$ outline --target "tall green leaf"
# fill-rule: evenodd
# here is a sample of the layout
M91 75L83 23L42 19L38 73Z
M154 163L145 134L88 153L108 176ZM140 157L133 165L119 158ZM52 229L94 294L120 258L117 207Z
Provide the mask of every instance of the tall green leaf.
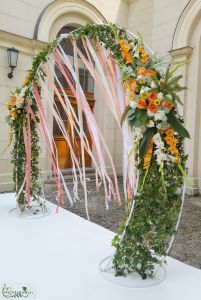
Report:
M168 121L169 123L172 127L181 137L186 138L190 138L190 134L189 133L186 129L181 123L176 116L173 110L171 110L167 116Z
M128 105L125 109L121 117L121 123L120 121L121 127L126 118L128 111L132 108Z
M146 153L148 149L148 147L152 138L154 134L154 128L147 128L144 134L140 144L139 151L139 157L142 158L143 158Z

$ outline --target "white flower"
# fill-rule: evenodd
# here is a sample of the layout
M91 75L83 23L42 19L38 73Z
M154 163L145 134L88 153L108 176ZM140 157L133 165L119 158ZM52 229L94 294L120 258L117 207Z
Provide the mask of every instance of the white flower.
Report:
M151 87L152 88L154 88L152 89L156 88L156 85L154 81L151 81L151 85L150 83Z
M164 142L163 142L159 133L158 133L154 135L153 138L153 142L156 144L157 148L162 149L164 149Z
M167 118L164 111L163 110L156 112L154 115L155 121L159 120L163 121L167 121Z
M157 147L160 149L164 149L164 142L162 140L161 142L157 144Z
M19 97L24 97L26 90L27 92L28 87L26 86L23 88L22 88L19 94Z
M154 153L157 157L157 164L160 165L161 165L161 163L165 160L167 160L167 156L163 151L165 147L164 146L164 142L163 142L159 133L158 133L153 136L153 140L155 144L157 149L154 152Z
M17 108L21 108L24 102L24 98L18 96L16 99L16 103L15 104Z
M158 156L162 154L162 150L161 149L157 149L153 152Z
M162 100L164 96L165 95L161 92L160 93L159 91L158 96L157 98L160 100Z
M159 133L158 133L153 136L153 140L156 145L161 142L161 137Z
M172 97L169 93L167 96L166 94L166 98L169 98L167 99L172 100Z
M152 117L156 114L148 110L147 113L149 117Z
M135 139L138 140L142 138L143 136L141 128L139 127L140 128L135 128L134 132L135 134Z
M165 154L163 153L161 153L161 154L157 156L157 161L158 165L162 165L160 164L164 161L168 159L167 158Z
M133 109L137 108L136 107L136 102L135 101L131 101L130 103L130 107Z
M148 87L142 86L140 92L140 94L144 93L149 91L151 89Z
M154 127L155 125L155 124L151 119L147 125L147 127Z
M143 78L143 75L138 75L137 78L137 80L139 80Z

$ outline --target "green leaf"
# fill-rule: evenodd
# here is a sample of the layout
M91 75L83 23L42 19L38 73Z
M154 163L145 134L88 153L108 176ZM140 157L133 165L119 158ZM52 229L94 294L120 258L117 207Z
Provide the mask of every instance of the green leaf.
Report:
M143 110L142 115L141 113L140 121L142 125L146 125L148 120L148 115L146 110Z
M140 119L135 118L131 120L130 123L132 126L137 127L143 126L142 125Z
M139 154L140 158L143 158L146 153L148 149L148 147L152 138L154 134L154 128L147 128L144 134L140 144L139 150Z
M134 76L135 74L132 68L130 67L125 67L127 66L123 67L122 72L122 81L123 81L130 77L130 76Z
M181 137L186 138L190 138L190 135L188 131L184 127L178 119L174 113L174 112L172 109L167 116L168 121L169 123L172 127Z
M125 121L127 114L131 107L128 105L125 109L121 117L121 122L120 123L122 127L124 121Z
M130 106L130 111L129 109L127 114L128 116L129 117L135 114L135 110L133 110Z

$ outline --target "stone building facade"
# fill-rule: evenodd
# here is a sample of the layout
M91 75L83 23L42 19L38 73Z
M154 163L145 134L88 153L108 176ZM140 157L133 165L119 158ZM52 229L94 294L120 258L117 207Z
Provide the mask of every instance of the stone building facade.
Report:
M134 33L140 32L143 36L145 42L157 53L162 56L168 56L175 61L191 60L189 64L183 67L184 83L188 88L182 95L184 105L181 109L184 113L186 126L191 134L191 140L186 142L186 150L189 154L188 165L189 175L193 177L201 177L201 84L201 0L98 0L0 0L0 153L0 191L5 191L10 189L12 185L12 167L10 161L10 148L3 151L9 142L9 129L5 122L5 118L7 114L6 103L12 90L23 81L26 71L30 68L33 56L41 50L47 43L52 41L64 26L79 26L88 23L103 23L107 21L116 23ZM118 128L109 112L98 97L95 86L94 95L95 101L94 112L114 159L118 172L121 173L122 149L121 135ZM9 71L7 59L7 48L14 47L20 51L16 70L12 79L6 77ZM41 146L40 165L45 178L51 171L49 159L44 143L41 139ZM48 115L50 126L54 126L52 117Z

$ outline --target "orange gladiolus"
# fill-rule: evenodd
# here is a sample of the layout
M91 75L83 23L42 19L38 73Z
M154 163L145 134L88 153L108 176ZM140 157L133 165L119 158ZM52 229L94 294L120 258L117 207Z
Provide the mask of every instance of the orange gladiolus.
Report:
M146 100L142 99L138 99L137 104L136 102L136 106L140 109L146 109L147 108L147 104Z
M174 130L171 128L167 129L165 132L166 136L171 137L174 135Z
M139 75L143 75L145 71L145 68L144 67L140 67L137 71L137 72Z
M128 53L127 54L125 58L126 64L132 63L133 59L133 58L130 52Z
M153 70L149 69L145 69L144 67L140 67L137 71L137 72L139 75L148 76L155 76L156 74L157 73Z

